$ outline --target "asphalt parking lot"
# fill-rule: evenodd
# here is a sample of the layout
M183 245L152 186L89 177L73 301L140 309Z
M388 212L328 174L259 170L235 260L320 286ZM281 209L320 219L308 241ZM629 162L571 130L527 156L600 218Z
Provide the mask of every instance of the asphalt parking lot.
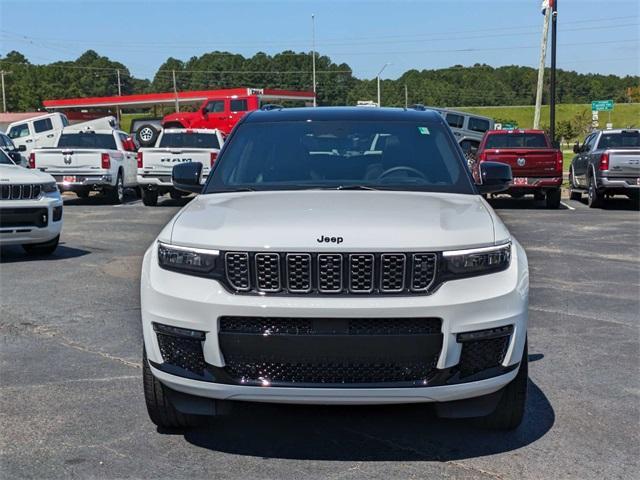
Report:
M227 415L188 433L159 433L147 417L142 391L141 368L142 339L139 315L139 273L142 254L161 228L183 203L166 199L156 208L144 207L138 199L121 206L102 205L96 196L84 201L66 195L65 222L60 248L50 258L29 258L17 247L4 248L0 265L1 334L0 363L0 472L3 478L266 478L270 479L353 478L633 478L640 469L638 431L640 412L639 340L640 302L640 212L627 200L616 200L604 210L589 210L584 203L567 200L560 210L550 211L530 201L494 200L495 209L528 252L531 272L531 294L529 334L530 373L529 398L524 424L513 433L488 432L474 427L467 421L440 421L425 406L359 407L313 407L240 404Z

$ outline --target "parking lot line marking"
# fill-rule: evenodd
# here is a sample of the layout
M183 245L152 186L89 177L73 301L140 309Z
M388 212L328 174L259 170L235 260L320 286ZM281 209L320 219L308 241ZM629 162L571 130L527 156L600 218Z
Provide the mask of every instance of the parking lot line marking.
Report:
M576 210L575 208L571 206L564 202L561 202L561 205L563 205L569 209L572 210Z

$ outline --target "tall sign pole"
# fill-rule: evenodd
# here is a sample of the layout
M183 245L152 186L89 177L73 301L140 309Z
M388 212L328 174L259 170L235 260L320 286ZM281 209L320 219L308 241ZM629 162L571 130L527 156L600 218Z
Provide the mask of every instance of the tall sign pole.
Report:
M557 15L557 6L558 0L549 0L552 8L552 16L551 23L552 21L551 44L551 63L550 86L550 134L552 141L555 141L555 117L556 95L556 65Z
M175 70L172 70L173 87L175 99L175 111L177 112L181 111L179 109L179 103L177 90L176 77Z
M117 77L118 96L122 96L120 70L118 69L116 70L117 76ZM120 107L117 107L117 119L119 123L121 119L121 111Z
M313 106L315 107L317 106L316 91L316 67L315 56L316 58L315 49L315 14L311 14L312 24L312 81L314 97L313 100Z
M534 116L533 129L540 129L540 116L542 101L545 65L546 61L546 54L548 34L549 24L551 16L551 8L549 8L549 0L545 0L543 3L544 15L544 20L540 51L540 58L538 75L536 93L536 99Z
M6 113L7 111L6 105L5 86L5 81L4 79L5 75L8 75L12 73L12 72L2 70L0 71L1 83L2 96L3 112Z

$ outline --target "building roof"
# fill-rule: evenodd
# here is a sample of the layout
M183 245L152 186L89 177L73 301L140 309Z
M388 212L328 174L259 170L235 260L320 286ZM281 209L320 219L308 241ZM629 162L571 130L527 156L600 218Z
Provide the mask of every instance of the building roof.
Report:
M300 100L313 101L314 92L250 88L244 87L243 88L190 91L157 93L101 97L91 97L44 100L43 105L48 109L91 108L118 107L148 107L156 105L176 103L176 96L180 104L193 103L199 103L209 98L229 97L252 95L258 95L264 100L270 101L285 100Z

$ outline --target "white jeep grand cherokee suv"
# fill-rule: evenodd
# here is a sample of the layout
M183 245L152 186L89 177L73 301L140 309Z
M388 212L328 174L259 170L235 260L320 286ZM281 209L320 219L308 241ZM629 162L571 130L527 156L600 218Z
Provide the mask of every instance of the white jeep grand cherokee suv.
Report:
M40 171L26 169L16 165L4 152L0 150L0 246L20 244L28 254L50 254L57 248L62 225L63 202L54 178L50 175Z
M462 153L445 121L436 112L393 109L303 108L252 112L243 118L225 144L204 188L200 187L201 163L188 163L173 167L174 186L202 193L169 222L145 254L141 282L141 306L144 341L144 388L150 420L162 427L186 427L198 423L201 414L216 415L224 401L244 401L319 404L383 404L433 402L440 417L483 417L484 425L505 429L518 427L524 413L527 383L528 268L526 254L481 195L507 187L512 177L508 165L486 162L482 166L483 185L474 185ZM385 142L370 149L376 135Z

